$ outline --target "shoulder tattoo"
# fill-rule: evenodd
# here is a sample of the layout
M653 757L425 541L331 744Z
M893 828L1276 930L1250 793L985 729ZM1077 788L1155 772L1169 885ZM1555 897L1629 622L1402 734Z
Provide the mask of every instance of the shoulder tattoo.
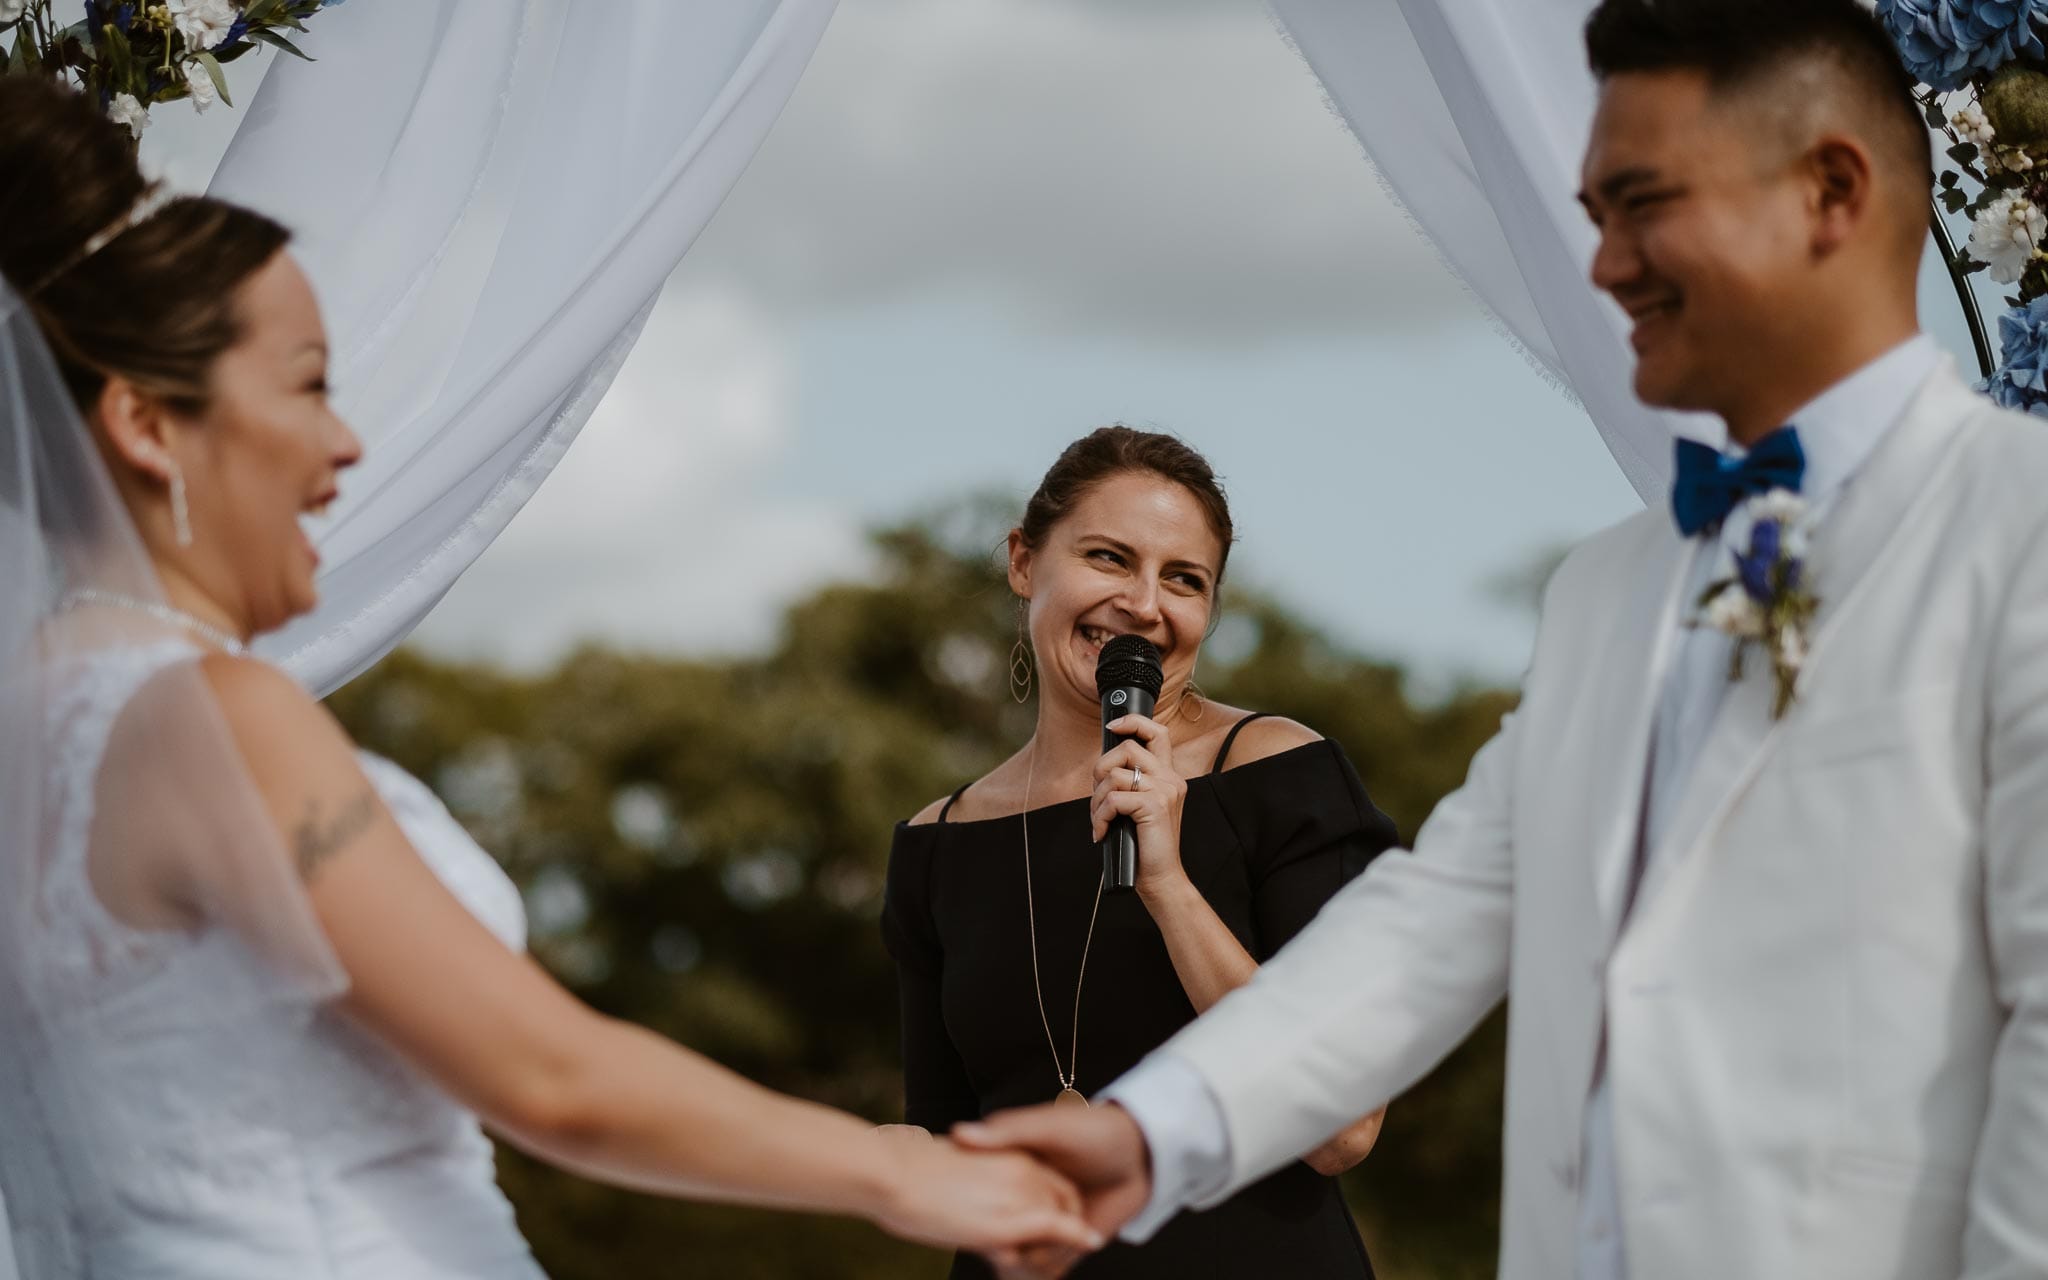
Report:
M292 835L293 854L301 879L310 884L323 866L369 828L375 818L377 805L373 792L366 789L339 806L331 817L323 817L321 802L316 799L308 804L305 814L295 826Z

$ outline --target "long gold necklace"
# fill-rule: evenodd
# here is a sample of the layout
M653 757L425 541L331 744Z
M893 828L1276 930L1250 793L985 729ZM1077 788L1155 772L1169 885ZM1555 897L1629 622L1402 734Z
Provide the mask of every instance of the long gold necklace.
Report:
M1077 979L1068 1069L1063 1070L1044 1004L1036 942L1035 905L1032 888L1029 828L1037 743L1035 733L1027 765L1027 778L1023 811L1020 815L1023 839L1028 916L1034 992L1061 1088L1054 1105L1088 1107L1087 1099L1074 1087L1078 1076L1078 1034L1079 1010L1087 960L1106 877L1106 869L1099 878Z

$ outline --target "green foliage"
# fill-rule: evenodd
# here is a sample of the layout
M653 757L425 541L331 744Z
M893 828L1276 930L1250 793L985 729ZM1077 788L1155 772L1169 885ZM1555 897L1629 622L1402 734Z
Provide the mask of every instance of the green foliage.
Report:
M328 0L246 0L233 36L208 49L193 47L177 28L170 10L160 2L129 4L103 2L84 19L66 26L55 21L52 0L29 0L19 18L0 25L0 37L12 31L12 44L0 58L0 72L45 74L66 80L105 106L121 95L131 95L142 109L191 96L184 68L195 63L205 72L223 103L233 106L222 64L237 59L263 43L311 61L282 31L306 32L303 20L316 14Z
M526 888L537 956L592 1005L668 1034L763 1082L884 1122L901 1118L894 979L876 924L892 824L1000 761L1030 732L1030 712L1011 701L1005 678L1017 618L993 553L1005 524L1002 510L981 504L876 535L884 569L875 582L829 586L793 607L773 653L739 661L654 660L589 649L542 678L516 678L400 652L334 696L332 706L360 741L426 779ZM945 1259L858 1224L669 1202L596 1187L504 1150L500 1173L543 1264L557 1280L676 1276L856 1280L944 1275ZM1409 701L1398 668L1344 652L1268 600L1233 591L1228 628L1203 656L1203 683L1218 700L1294 716L1342 743L1378 803L1411 835L1511 704L1499 691L1468 691L1430 708ZM1384 1277L1490 1275L1497 1222L1502 1038L1498 1018L1394 1108L1378 1151L1346 1182Z

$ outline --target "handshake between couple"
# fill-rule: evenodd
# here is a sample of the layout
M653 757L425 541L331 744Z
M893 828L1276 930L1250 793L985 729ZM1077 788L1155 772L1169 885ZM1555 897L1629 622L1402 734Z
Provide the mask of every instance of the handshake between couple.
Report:
M1047 1105L998 1112L984 1121L959 1124L944 1138L912 1126L887 1126L881 1131L918 1161L939 1161L911 1183L947 1188L943 1205L911 1205L885 1228L936 1245L957 1246L982 1254L1005 1280L1050 1280L1065 1274L1089 1253L1105 1246L1151 1199L1149 1150L1138 1124L1124 1109L1113 1104L1091 1108ZM981 1165L994 1164L987 1177L960 1177L962 1157Z

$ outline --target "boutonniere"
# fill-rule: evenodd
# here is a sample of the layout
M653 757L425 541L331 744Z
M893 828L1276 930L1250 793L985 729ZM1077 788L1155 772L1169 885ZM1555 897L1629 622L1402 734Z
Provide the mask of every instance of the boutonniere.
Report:
M1733 571L1709 585L1697 600L1699 615L1691 625L1710 627L1737 640L1730 666L1730 681L1742 679L1749 647L1760 644L1769 658L1776 685L1771 718L1780 720L1795 700L1797 680L1808 653L1808 629L1820 602L1806 584L1805 561L1809 543L1808 506L1798 494L1786 489L1775 489L1749 499L1735 514L1748 524L1746 551L1738 542L1728 548Z

